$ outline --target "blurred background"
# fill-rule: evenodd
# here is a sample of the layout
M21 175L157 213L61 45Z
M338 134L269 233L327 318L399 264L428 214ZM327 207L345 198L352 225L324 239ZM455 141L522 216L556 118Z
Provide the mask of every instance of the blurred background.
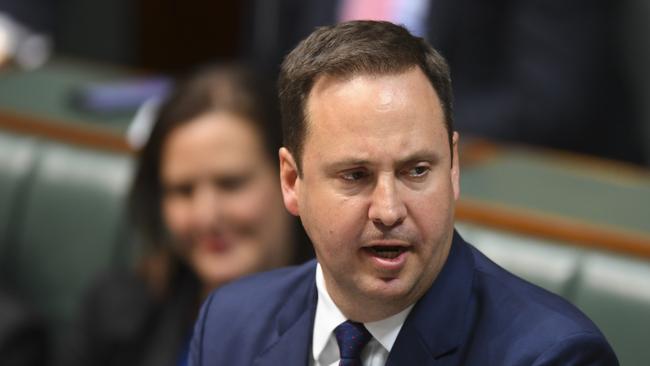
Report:
M428 40L450 62L455 98L455 124L461 135L461 200L456 214L460 233L498 263L517 274L567 298L593 318L611 342L623 365L650 365L650 237L650 2L643 0L489 0L358 0L354 1L280 0L212 1L186 0L0 0L0 317L0 364L49 364L66 350L65 341L80 311L82 300L96 277L112 267L132 269L140 253L126 206L140 151L147 140L159 106L180 78L204 65L219 62L238 62L274 80L284 55L316 27L352 19L386 19L406 26L410 31Z

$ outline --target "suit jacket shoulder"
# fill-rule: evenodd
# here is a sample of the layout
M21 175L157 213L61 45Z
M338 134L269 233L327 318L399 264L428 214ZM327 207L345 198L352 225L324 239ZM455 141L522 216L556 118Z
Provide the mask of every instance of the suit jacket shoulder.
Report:
M513 275L492 262L476 249L470 246L475 265L475 289L472 314L476 314L473 321L480 318L485 320L473 327L468 345L472 344L475 349L491 360L494 365L580 364L599 365L614 365L618 364L614 353L597 326L572 304L560 297ZM481 345L472 338L489 330L490 334L490 342L486 342L487 338L480 341Z
M316 302L315 277L316 261L312 260L300 266L281 269L251 276L222 287L211 294L202 307L195 329L190 352L190 365L239 365L272 364L273 357L281 355L287 339L293 337L297 339L290 354L285 354L282 364L289 365L287 358L292 357L301 365L306 365Z

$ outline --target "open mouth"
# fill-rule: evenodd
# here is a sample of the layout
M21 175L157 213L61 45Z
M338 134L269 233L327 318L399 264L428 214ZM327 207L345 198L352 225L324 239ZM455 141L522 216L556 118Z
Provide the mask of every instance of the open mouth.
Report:
M366 249L371 252L375 256L386 259L394 259L398 257L403 253L407 251L407 248L402 246L371 246Z

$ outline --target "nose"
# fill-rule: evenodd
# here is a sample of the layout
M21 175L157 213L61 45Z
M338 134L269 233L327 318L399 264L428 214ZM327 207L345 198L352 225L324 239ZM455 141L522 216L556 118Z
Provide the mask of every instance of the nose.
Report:
M386 175L379 177L373 191L369 211L369 219L376 224L388 227L392 227L401 223L406 216L407 209L398 190L397 183L395 177Z
M222 219L222 203L218 192L208 185L202 185L198 187L193 196L193 200L192 204L193 208L193 220L195 227L201 230L207 230L213 227Z

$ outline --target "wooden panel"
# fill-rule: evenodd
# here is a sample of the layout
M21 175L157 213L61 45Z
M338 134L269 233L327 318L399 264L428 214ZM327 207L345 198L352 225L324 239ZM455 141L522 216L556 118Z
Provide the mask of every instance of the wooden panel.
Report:
M116 134L103 131L94 130L90 128L42 118L36 118L5 111L0 111L0 128L20 133L56 140L67 143L112 151L133 153L131 148L124 137Z
M458 203L456 210L456 219L499 229L562 242L567 242L579 246L600 249L643 257L650 259L650 234L621 230L620 228L598 225L576 219L531 212L525 209L509 207L495 203L484 202L470 199L461 199Z

